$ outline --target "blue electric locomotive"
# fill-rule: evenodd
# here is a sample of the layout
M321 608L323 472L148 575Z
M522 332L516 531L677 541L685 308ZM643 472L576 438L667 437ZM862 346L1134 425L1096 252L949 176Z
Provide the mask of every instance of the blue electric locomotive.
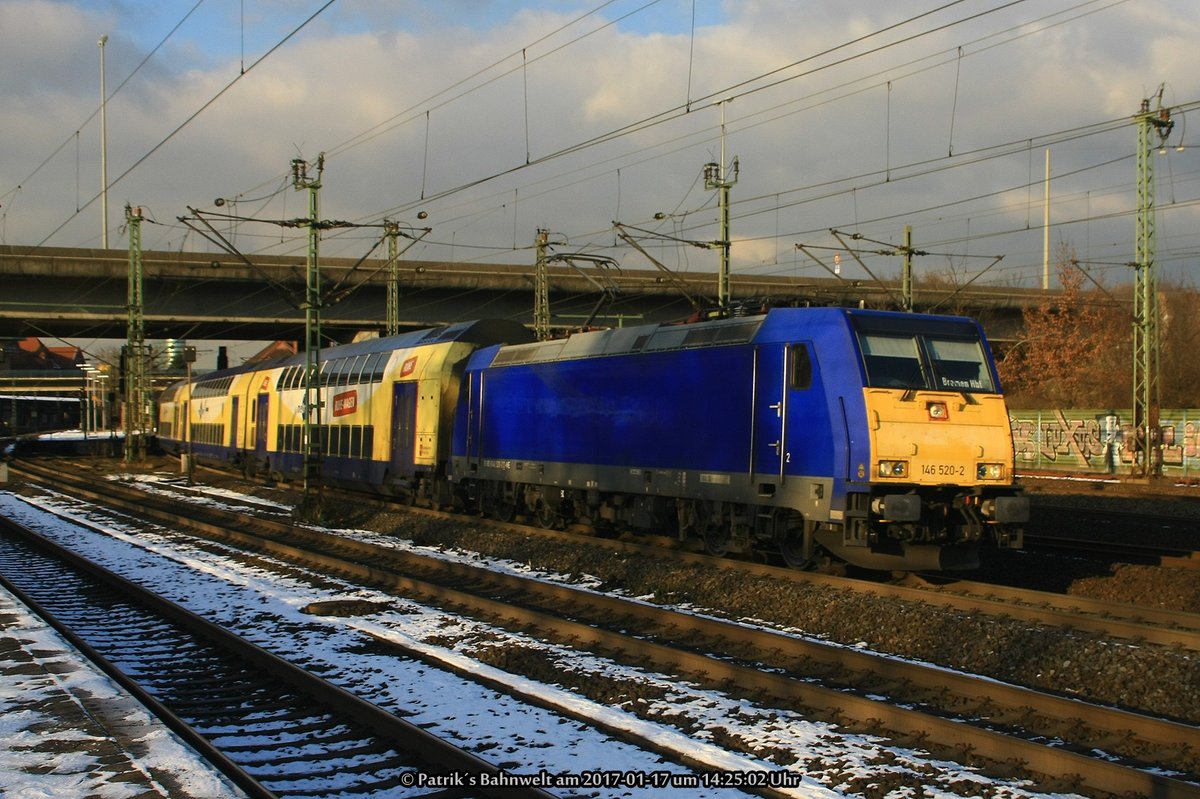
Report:
M1029 504L1014 485L1012 441L1006 406L981 328L970 319L835 308L776 309L762 315L677 326L647 326L578 334L558 341L480 348L466 363L454 425L448 474L469 501L502 517L528 513L548 527L572 524L651 531L698 539L712 553L770 549L797 567L830 557L876 569L969 568L977 563L980 542L1018 547Z

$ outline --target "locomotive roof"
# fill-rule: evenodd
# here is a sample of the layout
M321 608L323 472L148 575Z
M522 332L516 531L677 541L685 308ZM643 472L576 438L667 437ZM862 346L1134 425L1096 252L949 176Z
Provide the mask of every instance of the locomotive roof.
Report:
M752 340L767 316L752 316L681 325L655 324L580 333L563 339L502 347L492 362L492 366L561 360L627 353L744 343Z
M501 347L489 365L495 366L554 361L638 352L662 351L749 343L761 333L770 336L769 330L762 330L769 319L778 319L782 325L800 318L816 326L836 324L844 327L848 318L857 326L872 329L908 330L927 329L934 325L942 329L953 328L962 335L975 330L975 322L968 318L850 308L829 307L824 308L776 309L765 314L685 324L654 324L581 333L562 339Z

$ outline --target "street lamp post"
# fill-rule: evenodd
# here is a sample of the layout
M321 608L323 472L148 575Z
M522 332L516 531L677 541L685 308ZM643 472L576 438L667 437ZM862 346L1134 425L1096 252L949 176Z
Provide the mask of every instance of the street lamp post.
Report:
M100 115L101 137L101 155L100 159L101 179L102 244L102 249L108 249L109 244L108 240L107 149L106 83L105 78L105 46L108 39L107 35L102 35L98 42L100 53Z

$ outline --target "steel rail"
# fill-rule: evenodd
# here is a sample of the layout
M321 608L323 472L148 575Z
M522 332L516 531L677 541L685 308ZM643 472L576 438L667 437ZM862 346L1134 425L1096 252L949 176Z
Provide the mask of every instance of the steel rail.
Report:
M1047 626L1073 629L1125 640L1200 651L1200 614L1163 608L954 578L945 574L920 586L872 581L685 551L676 548L674 540L651 539L651 543L602 539L607 550L657 557L668 556L676 561L742 573L927 604L961 612L1013 618ZM552 540L577 543L588 540L575 533L472 516L470 521ZM443 520L462 520L463 516L445 511L406 506L403 511ZM395 509L395 505L368 495L345 492L356 504L373 504L382 509ZM33 468L27 463L13 470ZM327 496L336 493L336 489L326 489Z
M1043 625L1078 630L1131 641L1200 651L1200 613L1009 586L957 578L950 574L928 575L925 585L916 586L859 579L685 551L673 547L678 542L646 543L603 539L603 546L608 550L664 558L666 551L673 560L747 574L804 583L947 608L954 611L1012 618ZM516 530L550 540L579 543L584 539L579 534L477 517L468 517L475 523ZM404 511L443 520L458 520L464 517L450 512L405 506ZM392 509L396 506L369 496L347 493L356 504L372 503L383 509ZM1170 565L1200 565L1196 562ZM336 493L336 489L326 489L327 494Z
M501 776L504 770L353 694L313 674L119 575L7 518L0 516L0 529L19 537L83 574L130 597L154 613L202 637L291 685L297 692L314 698L317 702L370 729L416 757L416 761L444 771ZM146 691L12 582L0 576L2 583L125 688L252 797L272 797L276 796L161 702ZM480 795L548 799L554 796L538 788L508 785L498 787L478 786Z
M1025 533L1024 540L1027 546L1032 549L1061 552L1084 557L1101 556L1128 560L1135 563L1145 562L1165 567L1182 568L1200 568L1200 551L1191 550L1181 547L1174 547L1053 535L1041 535Z
M557 637L619 653L633 653L711 682L726 683L770 697L782 697L828 715L872 728L905 733L922 730L929 738L997 762L1021 761L1029 770L1061 780L1078 778L1089 788L1117 793L1127 792L1159 797L1200 796L1200 785L989 729L954 716L918 711L837 689L823 687L714 656L660 644L485 597L394 571L429 567L428 558L275 522L256 520L254 527L274 529L272 543L243 530L220 530L220 523L204 522L199 527L223 539L260 550L269 544L272 554L313 564L438 604L446 605L526 628L552 632ZM1002 704L1019 713L1063 714L1060 721L1067 726L1087 725L1118 738L1129 733L1158 747L1200 749L1200 731L1191 726L933 668L831 646L714 619L688 615L683 636L703 635L704 639L748 641L761 652L785 651L795 658L811 658L834 664L834 669L883 674L901 684L936 685L963 701L993 709ZM586 605L604 604L602 614L611 619L641 619L665 632L682 621L680 614L659 607L557 585L537 583L557 608L569 600ZM496 589L532 591L526 579L437 560L436 571L454 571L453 581L481 581ZM305 549L321 541L344 552L354 550L391 561L387 568ZM139 493L127 510L144 518L151 510L145 494ZM160 511L163 521L177 521L175 509ZM1104 748L1104 742L1089 742L1086 747ZM97 501L109 501L96 492Z
M1093 534L1080 537L1026 530L1025 541L1034 548L1130 559L1136 562L1156 563L1165 567L1200 568L1200 551L1195 550L1200 543L1200 519L1185 516L1119 509L1078 507L1042 502L1037 507L1039 518L1051 520L1043 526L1061 528L1063 521L1081 526L1091 521L1091 527L1101 524L1110 526L1119 535L1117 539L1097 537ZM1148 537L1159 540L1144 540Z

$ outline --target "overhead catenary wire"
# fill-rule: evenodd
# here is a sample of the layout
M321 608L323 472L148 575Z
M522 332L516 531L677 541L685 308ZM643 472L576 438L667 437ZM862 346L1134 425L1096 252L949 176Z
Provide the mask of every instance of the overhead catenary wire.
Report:
M777 203L772 211L777 213L779 208L786 209L795 205L787 200L788 194L803 191L807 187L799 187L780 191L772 189L770 196L783 199ZM460 237L457 242L457 246L462 249L471 249L482 254L488 251L487 245L479 245L464 241ZM524 185L519 188L519 194L523 202L527 202L532 195L532 193L525 190ZM746 198L746 200L739 200L737 204L747 209L752 208L751 198ZM495 247L494 245L490 248L494 252L498 252L510 248L504 247ZM845 190L848 191L862 191L864 187L860 186L855 186ZM681 222L676 221L676 224L681 225L679 232L682 234L686 233L687 228L683 227ZM513 196L513 189L509 188L504 190L510 197ZM606 3L589 13L593 13L597 10L607 7L610 3ZM749 218L752 214L745 216L739 216L734 218ZM947 8L953 4L947 4L938 8ZM1119 124L1124 125L1127 120L1121 120ZM425 192L422 190L422 199L425 199ZM811 202L811 200L802 200L799 202ZM789 235L781 231L779 235ZM596 230L604 230L597 226ZM864 220L865 223L870 220ZM994 157L1002 157L998 155Z
M658 126L692 112L698 104L744 97L815 73L844 62L840 60L759 85L761 81L828 55L864 42L960 4L967 0L953 1L852 39L796 61L710 92L703 96L642 118L559 149L530 159L528 163L514 165L424 196L422 202L441 199L518 172L596 147L601 144ZM1012 0L1006 3L880 45L867 51L847 56L845 60L858 59L925 36L930 35L1022 3L1027 0ZM413 203L386 208L382 215L402 213L410 209Z
M1061 13L1074 12L1093 4L1095 0L1089 0L1089 2L1079 4ZM403 206L397 206L389 209L388 213L402 212L407 209ZM436 199L440 197L445 197L455 193L455 190L444 191L441 195L433 195L432 198ZM1113 128L1121 127L1125 125L1126 120L1122 119L1113 124ZM1110 8L1127 0L1118 0L1103 7ZM485 182L490 178L485 178L473 182L470 186L478 185L480 183ZM1029 147L1028 138L1022 138L1022 147ZM1031 34L1027 30L1019 32L1019 36L1023 37ZM1086 14L1096 13L1096 8L1082 12ZM431 199L431 195L426 194L422 196L422 200L426 200ZM787 191L782 192L774 191L771 195L787 194ZM1040 21L1044 21L1055 15L1048 15L1046 17L1042 17ZM1007 30L1011 31L1016 30L1020 26L1015 26ZM462 189L468 187L465 185L457 188ZM1062 24L1061 21L1052 24ZM597 231L604 230L598 228Z
M188 117L108 184L106 188L110 189L139 167L251 72L307 26L337 0L328 0L262 55L221 88ZM101 196L102 192L97 192L92 198L44 237L32 249L42 246L61 230L83 210L89 207Z
M198 0L146 55L128 75L104 98L106 102L116 97L129 82L174 35L205 1ZM101 113L99 104L82 123L52 152L45 158L22 180L16 186L0 195L0 204L4 202L28 183L67 146L73 141L78 142L80 131Z
M910 22L915 19L918 19L931 13L949 8L952 6L959 4L957 3L947 3L929 12L909 18L901 22L880 30L882 31L877 31L855 40L853 41L861 41L871 37L879 34L880 32L888 30ZM564 29L574 22L585 17L595 13L611 4L609 3L605 3L592 10L588 12L588 13L577 18L567 25L565 25L553 32L552 34L548 34L548 36L558 32ZM651 2L640 7L634 11L629 13L631 14L641 10L653 4ZM778 70L775 70L770 73L765 74L770 75L780 71L789 67L783 67ZM957 22L951 22L944 26L939 26L939 30L949 25L958 24ZM825 52L830 52L846 45L844 44L837 47L833 48ZM424 190L422 192L422 199L428 199ZM1014 4L1010 3L997 8L1003 8ZM979 12L982 13L990 13L996 9L992 9L986 12ZM539 42L544 40L548 37L543 37L537 41ZM977 14L972 16L968 18L974 18L980 15ZM805 60L796 63L801 63L811 59L803 59ZM884 46L892 46L893 43ZM461 85L462 81L460 83L455 85ZM424 182L424 174L423 176L423 184ZM579 41L577 39L572 41ZM924 35L922 34L915 34L918 35ZM788 66L794 66L794 64ZM352 142L355 140L351 140L351 144ZM462 244L460 241L460 247Z

